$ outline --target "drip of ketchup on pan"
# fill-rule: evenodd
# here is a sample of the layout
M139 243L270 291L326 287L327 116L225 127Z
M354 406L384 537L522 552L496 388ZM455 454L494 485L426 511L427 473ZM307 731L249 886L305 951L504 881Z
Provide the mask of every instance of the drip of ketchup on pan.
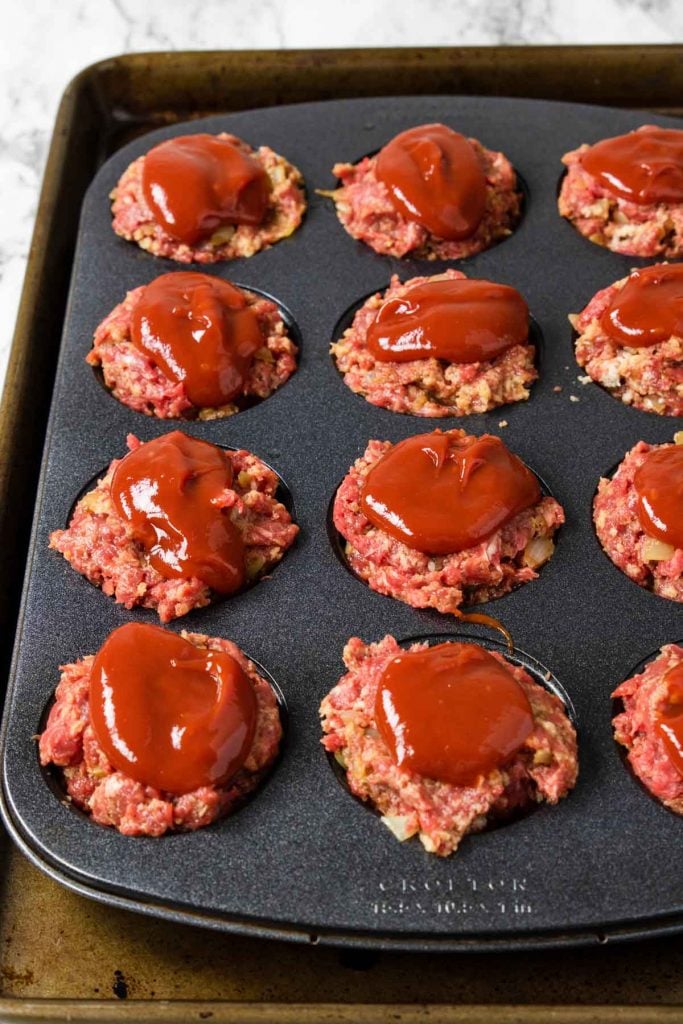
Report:
M475 233L484 215L486 203L486 178L476 151L464 136L441 124L427 124L404 131L392 139L377 155L375 169L376 176L387 188L390 201L397 211L409 220L421 225L434 235L442 239L457 240L468 238Z
M610 193L639 205L650 205L658 203L678 203L683 201L683 130L645 126L626 134L603 140L590 147L580 156L581 164Z
M448 434L435 431L408 438L389 449L367 474L361 493L361 508L364 515L383 531L412 548L428 554L448 554L472 547L485 540L522 510L537 502L542 494L535 476L519 458L509 451L499 438L487 434L473 439L464 446L455 446Z
M660 264L633 271L622 288L615 295L600 319L602 330L620 347L651 347L675 336L683 338L683 264Z
M375 707L377 725L397 764L422 776L461 786L474 786L479 778L508 763L534 729L534 722L529 700L510 669L476 644L448 642L424 650L402 653L389 663L380 678Z
M412 287L401 296L384 301L367 333L367 347L379 361L404 362L417 359L435 358L455 363L471 363L492 360L514 345L522 344L528 340L528 307L520 293L511 287L487 281L462 279L431 281Z
M229 594L239 590L245 579L244 545L240 533L229 517L229 511L219 505L224 491L232 486L232 466L226 454L214 445L190 437L179 431L174 431L134 449L118 463L111 480L111 496L117 512L130 525L134 539L144 547L154 568L165 578L198 578L218 593Z
M666 700L659 708L655 716L656 728L671 762L679 774L683 776L683 663L679 663L669 670L666 674L663 681L667 688L667 695Z
M174 794L188 793L203 786L220 785L230 778L243 766L254 739L258 707L251 682L237 661L223 650L199 649L180 636L156 626L130 623L113 630L95 657L91 671L89 704L91 722L97 738L111 765L143 784Z
M267 174L255 159L232 141L207 134L195 134L171 139L151 149L144 159L142 174L143 195L156 220L172 238L191 246L211 236L221 225L231 224L259 225L265 217L270 195L270 182Z
M673 445L649 451L634 476L634 484L637 495L637 516L646 533L678 548L683 548L683 446Z
M206 274L180 271L162 275L146 286L132 313L130 334L133 344L153 361L170 380L183 383L189 400L197 407L220 407L244 392L245 379L256 353L265 344L258 319L242 291L228 282Z

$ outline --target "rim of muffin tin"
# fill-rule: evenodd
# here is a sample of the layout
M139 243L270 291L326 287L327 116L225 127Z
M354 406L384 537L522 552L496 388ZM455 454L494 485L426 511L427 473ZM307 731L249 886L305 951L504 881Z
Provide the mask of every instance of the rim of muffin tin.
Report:
M245 292L249 292L275 304L285 326L287 335L297 348L296 367L289 377L270 394L263 398L253 395L238 396L236 401L228 404L235 404L239 407L235 412L225 416L202 418L199 413L203 407L196 407L198 412L189 416L161 417L152 412L145 412L133 409L126 403L120 400L106 384L101 364L90 368L97 383L108 397L134 415L163 424L205 423L210 424L221 423L260 405L283 390L298 372L303 342L303 334L291 310L274 295L262 288L244 284L235 280L208 273L205 269L187 271L177 262L174 266L157 277L175 273L197 273L222 280ZM148 287L156 278L149 282L144 282L136 287Z
M295 503L293 493L280 473L262 457L247 449L194 437L194 435L184 435L196 440L200 440L222 450L235 452L246 450L260 460L264 466L276 475L278 482L274 497L287 510L293 524L298 526ZM260 573L235 592L228 594L220 594L212 590L209 605L193 609L185 615L169 620L173 622L181 622L194 613L201 613L205 608L224 603L238 598L255 587L266 577L270 577L283 563L292 547L296 545L298 533L292 544L284 552L280 559L264 573ZM91 491L96 488L100 480L104 478L109 470L110 463L91 477L80 489L70 506L64 526L58 529L68 529L78 503ZM166 628L169 624L160 623L157 609L136 605L127 612L147 616L152 615L157 623ZM102 587L70 565L71 570L91 587L101 592L104 599L111 601L115 600L102 592ZM115 459L122 460L131 450L118 457L113 455L111 461ZM158 436L164 437L173 430ZM61 552L54 553L64 558ZM114 601L120 607L125 607Z
M526 671L537 684L560 700L569 720L577 733L577 742L579 738L576 710L568 693L552 671L535 658L513 644L513 648L494 637L474 635L462 632L449 633L431 632L424 634L419 634L397 640L398 645L405 650L418 643L426 643L430 647L443 643L467 643L501 654L507 662ZM533 802L525 808L487 823L483 829L464 835L462 841L476 841L478 835L515 825L542 808L544 804ZM382 813L370 802L362 799L352 792L348 784L346 771L331 752L325 751L326 759L337 781L352 799L376 817L381 819ZM413 836L409 841L412 845L419 844L418 836ZM571 796L571 791L563 798L562 803ZM458 856L456 850L448 856Z
M289 742L289 713L286 699L282 689L272 673L246 651L239 648L241 652L253 665L259 675L270 687L276 699L282 731L280 742L276 756L263 770L255 787L233 804L229 814L220 816L205 827L211 828L223 821L232 818L260 794L277 770L286 755ZM47 787L62 806L89 826L109 831L116 830L114 826L94 821L91 815L74 803L68 795L65 784L63 768L51 762L46 765L40 764L38 740L45 730L50 713L56 702L56 686L44 707L38 723L38 731L36 735L36 756L39 772ZM160 841L169 836L189 833L193 830L171 828L160 836L148 837ZM169 794L173 797L183 794ZM88 655L81 655L79 660Z
M622 767L630 777L637 788L652 802L676 818L680 819L681 815L671 809L659 798L655 796L635 771L629 760L627 748L618 742L615 737L613 724L614 718L625 710L623 699L619 697L610 697L611 703L610 726L612 730L613 745ZM625 674L622 680L617 683L614 689L623 682L643 672L661 653L661 646L647 655ZM681 639L667 641L660 646L674 645L683 646L683 636Z

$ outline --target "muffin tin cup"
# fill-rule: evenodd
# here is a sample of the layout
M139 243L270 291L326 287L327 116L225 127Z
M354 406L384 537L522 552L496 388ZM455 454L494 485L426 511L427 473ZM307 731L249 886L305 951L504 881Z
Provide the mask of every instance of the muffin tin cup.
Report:
M682 821L638 792L613 749L610 693L644 655L680 634L680 606L652 599L601 556L593 530L590 506L599 476L641 438L655 444L670 440L679 422L630 409L592 385L579 384L580 369L567 352L567 314L581 309L586 297L627 273L634 260L588 244L557 214L555 188L563 152L643 123L643 113L538 101L429 96L329 102L273 108L191 122L190 131L232 131L252 144L267 143L303 170L311 208L297 233L251 258L200 269L275 296L293 315L303 337L298 370L270 399L225 420L185 423L182 429L205 440L251 450L276 469L292 491L301 533L274 575L235 598L192 613L170 626L232 639L277 678L288 703L288 748L267 783L239 813L196 833L134 839L90 824L64 807L42 778L33 738L59 676L57 666L96 651L112 628L129 621L153 621L152 612L128 612L85 581L47 544L50 531L61 526L82 483L124 451L128 431L147 441L178 426L133 412L104 393L84 360L95 328L127 291L181 265L151 256L111 232L108 194L130 161L183 127L160 129L125 147L101 168L85 199L46 448L3 732L3 816L20 845L38 865L79 892L149 914L250 934L396 949L495 949L576 943L680 929L683 918L683 883L647 866L676 859L680 849ZM362 297L385 287L390 278L437 273L451 265L472 277L503 281L521 290L544 332L542 374L527 402L460 419L440 419L438 427L497 434L546 481L568 516L555 553L536 581L480 608L505 622L516 643L553 672L573 702L580 739L578 785L567 800L467 842L449 860L431 856L413 844L400 844L338 784L320 747L319 702L343 674L342 646L354 634L366 641L435 633L485 635L435 611L420 611L372 592L343 569L327 539L326 516L330 495L371 438L398 441L436 426L415 416L394 414L358 400L343 383L329 355L329 343L340 316ZM524 218L505 243L464 261L447 263L383 258L345 234L330 202L313 191L333 187L332 165L378 148L398 131L429 121L443 121L507 155L529 186ZM655 117L658 124L680 126L674 119Z

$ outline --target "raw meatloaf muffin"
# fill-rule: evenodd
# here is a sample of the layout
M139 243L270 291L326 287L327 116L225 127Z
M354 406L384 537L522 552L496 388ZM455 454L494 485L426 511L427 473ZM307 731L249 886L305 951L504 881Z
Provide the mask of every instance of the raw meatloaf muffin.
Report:
M54 531L50 537L50 548L60 552L75 569L129 610L138 606L156 610L162 622L167 622L209 604L214 594L208 585L196 577L173 579L166 578L152 565L147 551L132 535L132 529L115 508L111 493L112 476L122 461L115 458L98 484L78 501L67 529ZM234 472L233 486L225 490L219 501L241 536L245 551L246 580L251 583L266 574L281 558L294 541L298 531L287 510L276 498L279 481L275 473L253 454L245 450L225 451ZM126 441L131 452L138 450L142 444L133 434Z
M636 583L662 597L683 602L683 549L664 544L645 531L637 512L638 496L633 479L648 453L659 449L672 448L673 445L651 445L640 440L625 456L614 475L600 480L594 503L593 516L597 536L605 552L618 568Z
M435 358L416 359L408 362L385 362L377 360L366 344L367 332L383 302L403 296L411 287L432 281L466 279L460 271L448 270L442 275L414 278L402 283L395 274L387 291L371 296L355 314L352 324L331 347L331 352L347 386L372 404L396 412L432 418L485 412L507 403L525 400L529 397L529 388L538 375L534 365L535 349L531 344L514 345L492 360L483 362L454 363Z
M284 383L296 370L297 347L288 335L286 327L276 303L245 289L241 289L258 320L263 337L263 347L255 352L251 366L245 378L241 396L221 407L200 407L191 402L184 382L171 380L153 357L135 345L131 337L131 324L134 313L148 286L141 286L128 292L124 300L115 307L95 330L92 349L85 360L93 367L101 367L105 385L117 399L135 411L160 418L215 419L229 416L260 399L265 399Z
M645 411L662 415L683 416L683 337L672 335L656 345L640 347L619 346L607 333L601 320L615 298L630 279L626 277L599 291L580 314L570 316L570 321L579 336L576 342L575 352L578 363L592 379L626 404Z
M346 542L345 553L349 565L373 590L403 601L416 608L431 608L458 616L461 607L485 602L504 595L517 586L535 579L538 574L536 570L550 558L554 550L553 536L564 520L564 510L554 498L545 495L475 546L449 554L428 554L409 546L370 522L361 508L361 494L367 474L393 446L389 441L370 440L364 454L354 464L338 489L333 506L334 525ZM446 433L453 450L462 449L475 439L461 430L455 429Z
M584 143L577 149L567 153L561 158L567 169L560 190L558 205L561 216L566 217L585 238L618 253L646 258L660 256L677 257L683 255L683 202L634 202L610 189L583 166L582 159L592 147Z
M576 735L560 699L537 684L524 669L494 653L494 657L509 669L529 700L533 716L533 729L510 763L477 780L476 785L462 786L427 778L397 764L375 723L375 704L380 678L389 663L404 651L392 636L386 636L381 642L367 644L358 638L351 638L342 653L347 672L322 702L323 744L343 768L352 793L376 807L389 829L401 842L417 834L426 851L445 857L455 850L465 835L483 830L489 825L523 813L538 802L557 803L575 784L578 769ZM425 650L427 643L412 644L410 651Z
M670 701L669 686L665 677L678 666L683 666L683 647L676 644L669 644L662 647L660 654L646 666L643 671L620 684L611 696L623 702L623 711L615 716L613 722L616 741L627 749L629 762L634 772L651 793L673 811L683 815L683 774L674 764L658 727L658 720Z
M91 722L89 702L91 669L94 661L93 654L61 667L61 677L45 730L39 738L40 764L58 766L62 771L69 800L100 824L113 826L127 836L159 836L170 830L197 830L232 812L258 785L277 756L282 733L278 704L272 688L242 651L231 641L183 631L180 635L200 650L223 651L235 659L252 684L257 703L257 724L252 745L246 760L238 772L223 785L204 786L177 796L146 785L113 768L99 743Z
M302 176L298 169L267 146L261 146L255 150L238 138L227 133L219 133L215 138L233 143L239 150L255 160L265 171L270 182L270 195L266 215L260 224L221 224L209 237L194 244L188 244L175 238L157 222L143 192L143 170L146 157L142 155L129 165L111 194L114 232L125 239L134 242L151 254L185 263L207 264L250 256L292 234L300 225L306 206Z
M341 183L337 189L328 194L334 201L340 222L351 236L365 243L376 252L389 256L448 260L464 258L489 248L511 234L519 220L522 198L518 190L515 170L504 154L487 149L475 139L467 139L475 152L485 178L485 209L477 228L468 238L447 240L431 233L427 228L402 214L391 201L389 191L376 174L378 156L365 157L356 164L337 163L332 172Z

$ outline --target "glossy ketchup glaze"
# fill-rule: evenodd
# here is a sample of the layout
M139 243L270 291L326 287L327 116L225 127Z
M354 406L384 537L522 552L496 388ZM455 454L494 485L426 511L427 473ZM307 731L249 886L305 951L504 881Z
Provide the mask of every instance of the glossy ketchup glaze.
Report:
M436 431L408 438L389 449L367 474L361 493L361 511L372 523L396 539L419 551L429 554L444 555L472 547L485 540L522 510L536 503L542 497L538 480L519 458L509 451L500 439L490 435L469 439L463 444L455 444L447 433Z
M655 717L656 728L671 762L680 775L683 776L683 663L679 663L669 670L664 677L664 681L667 691L666 699L660 704Z
M435 358L455 363L475 363L494 359L512 346L525 343L528 338L528 307L520 293L511 287L482 280L442 279L413 286L402 295L384 301L367 333L367 346L377 360L393 362L405 362L417 359Z
M145 785L173 794L188 793L203 786L222 785L241 768L252 746L257 721L257 702L251 682L237 661L226 652L197 647L176 634L156 626L130 623L113 630L95 657L90 678L90 719L98 741L113 767Z
M156 221L172 238L191 246L209 238L221 225L232 224L259 225L264 219L270 198L270 181L261 164L232 141L207 134L194 134L171 139L151 149L144 159L142 174L143 195Z
M683 548L683 445L669 445L649 451L634 475L634 484L637 495L637 512L640 523L646 533L670 544L675 548Z
M583 166L610 193L639 205L650 205L658 203L683 203L683 130L645 126L639 129L623 135L602 140L583 152L580 159Z
M418 223L440 239L456 240L468 238L475 233L484 215L486 203L486 178L476 151L465 137L442 124L427 124L404 131L392 139L377 155L375 170L376 176L386 186L392 205L407 219Z
M377 726L398 765L425 777L462 786L476 785L478 779L507 764L535 727L529 699L510 670L487 651L472 643L447 642L421 651L407 652L396 657L384 670L378 686L375 708Z
M144 547L154 568L165 578L198 578L218 593L229 594L238 590L245 582L245 553L241 534L230 518L228 509L219 507L226 488L232 487L233 474L231 464L226 454L214 445L188 436L179 431L174 431L134 449L118 463L111 480L111 496L117 511L130 526L134 539Z
M602 330L620 347L650 347L665 341L674 336L683 338L683 264L660 264L633 271L622 288L615 295L600 319Z
M146 286L132 313L130 334L133 344L153 361L170 380L183 383L189 400L197 407L221 407L243 393L246 376L253 362L254 354L265 344L259 321L241 290L228 282L204 273L179 271L162 275Z

